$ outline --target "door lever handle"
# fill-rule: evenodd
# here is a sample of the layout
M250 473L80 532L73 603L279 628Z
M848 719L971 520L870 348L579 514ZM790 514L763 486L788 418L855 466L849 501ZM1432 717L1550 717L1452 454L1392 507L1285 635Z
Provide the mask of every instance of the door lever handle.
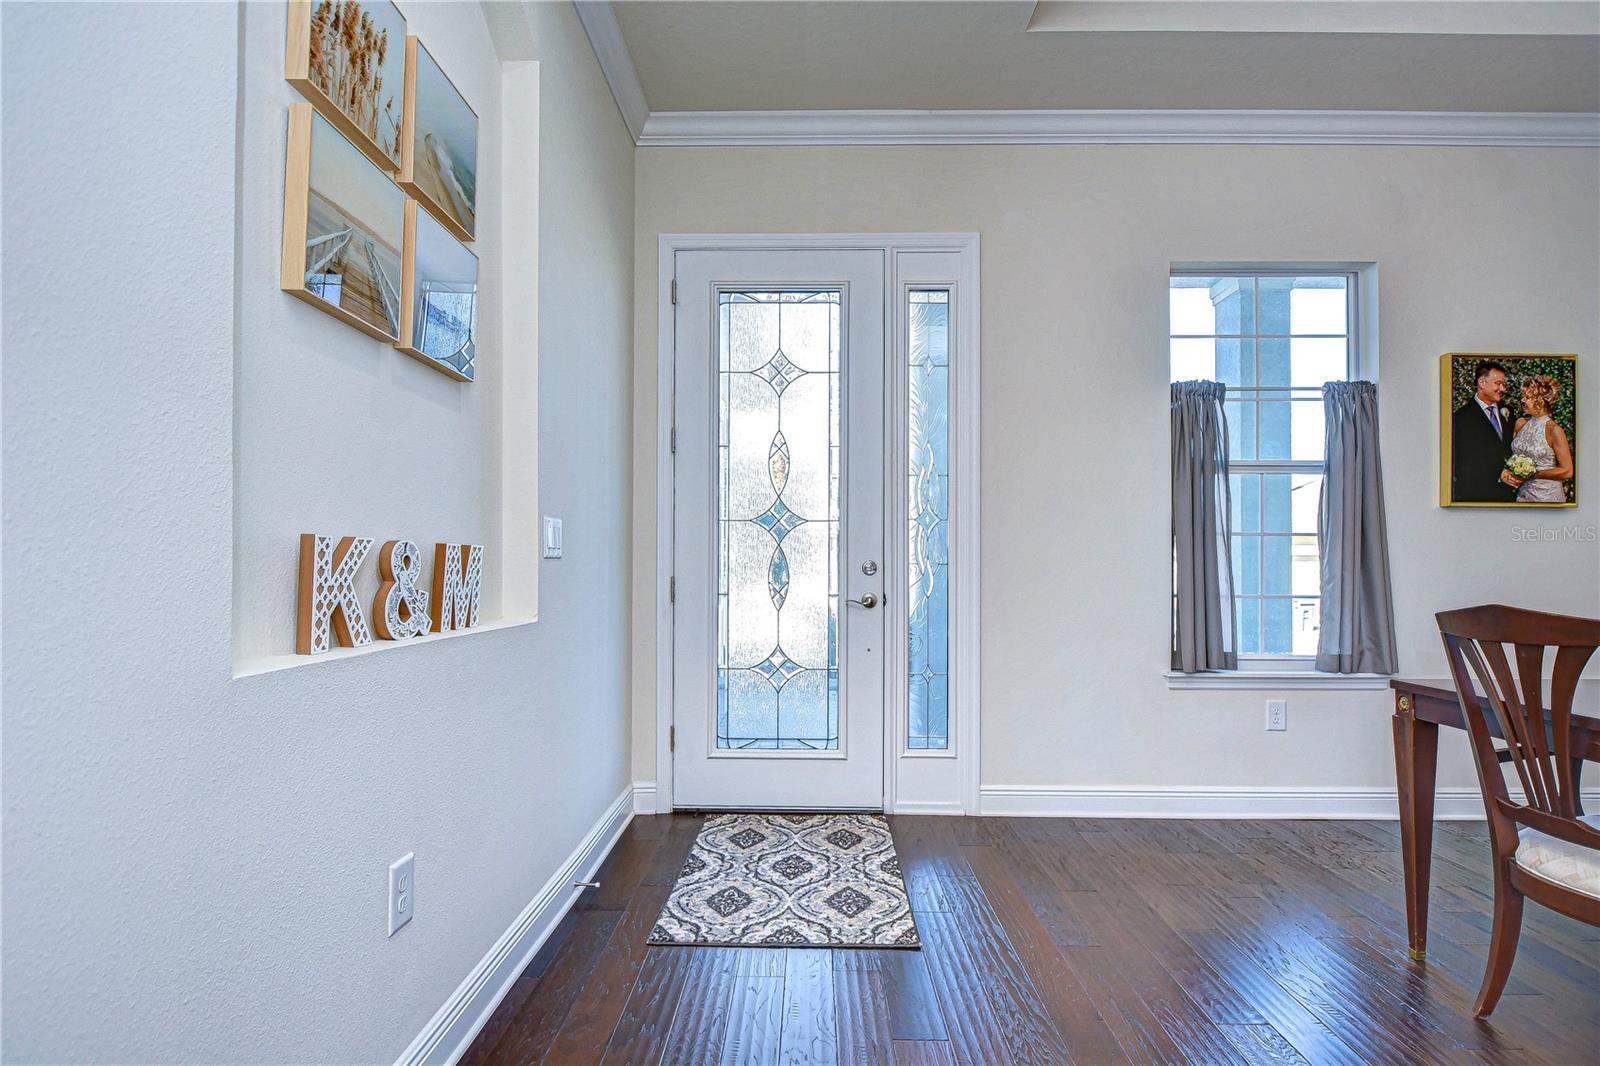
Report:
M875 594L870 592L865 594L859 599L847 599L847 602L853 604L860 606L866 609L874 609L879 603L879 597Z

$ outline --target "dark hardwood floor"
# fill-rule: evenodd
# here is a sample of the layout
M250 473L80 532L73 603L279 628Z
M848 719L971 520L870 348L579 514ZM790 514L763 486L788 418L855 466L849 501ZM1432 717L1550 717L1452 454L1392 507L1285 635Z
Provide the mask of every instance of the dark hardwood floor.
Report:
M697 816L637 818L608 858L599 877L528 967L464 1059L469 1066L516 1063L1040 1063L1600 1063L1600 931L1530 905L1508 992L1488 1023L1475 1022L1469 1011L1483 972L1491 907L1485 826L1480 822L1441 822L1436 831L1428 961L1408 961L1395 822L1169 821L896 817L891 819L924 947L921 951L647 947L644 940L701 823Z

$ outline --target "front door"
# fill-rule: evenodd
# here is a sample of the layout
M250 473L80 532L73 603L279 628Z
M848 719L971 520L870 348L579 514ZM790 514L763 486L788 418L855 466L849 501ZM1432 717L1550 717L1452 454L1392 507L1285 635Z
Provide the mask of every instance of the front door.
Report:
M885 256L882 251L680 251L675 254L674 703L674 805L680 808L879 809L883 805L884 669L884 495Z

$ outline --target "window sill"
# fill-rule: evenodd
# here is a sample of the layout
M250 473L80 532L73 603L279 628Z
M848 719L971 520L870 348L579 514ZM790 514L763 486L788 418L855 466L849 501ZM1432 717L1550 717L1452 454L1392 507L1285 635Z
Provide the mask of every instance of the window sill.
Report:
M1391 676L1382 674L1343 674L1325 673L1313 670L1251 670L1247 671L1209 671L1192 674L1169 671L1165 673L1167 687L1172 690L1195 690L1199 689L1249 691L1272 690L1383 690L1389 687Z

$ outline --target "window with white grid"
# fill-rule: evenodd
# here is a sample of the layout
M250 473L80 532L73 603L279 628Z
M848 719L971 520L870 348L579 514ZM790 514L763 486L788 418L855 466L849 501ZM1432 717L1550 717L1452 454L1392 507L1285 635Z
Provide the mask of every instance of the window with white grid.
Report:
M1315 656L1320 615L1320 562L1316 529L1324 449L1323 383L1352 377L1356 363L1356 275L1348 272L1204 269L1172 272L1169 288L1171 381L1210 379L1226 384L1234 598L1240 659L1283 660Z

